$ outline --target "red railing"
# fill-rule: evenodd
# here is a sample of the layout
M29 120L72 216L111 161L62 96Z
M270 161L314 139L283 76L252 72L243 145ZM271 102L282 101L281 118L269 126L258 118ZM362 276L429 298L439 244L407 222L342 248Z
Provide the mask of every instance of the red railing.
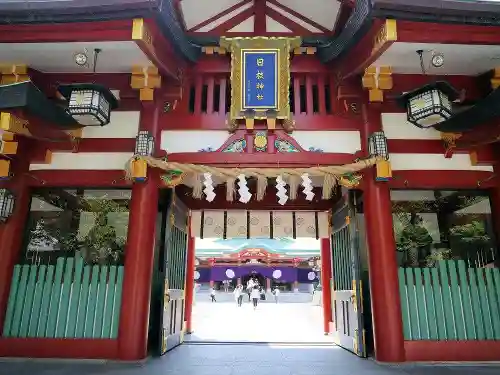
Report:
M162 122L163 129L176 130L220 130L227 129L226 121L231 101L231 85L229 67L221 66L214 64L215 68L207 64L212 60L208 60L200 68L190 73L190 76L185 79L183 87L183 97L174 110L166 114ZM322 66L321 70L310 71L307 65L302 66L301 60L297 60L292 66L289 100L291 112L295 121L297 130L358 130L361 126L359 116L347 114L343 104L337 100L337 87L334 76ZM265 128L265 123L256 122L256 128Z
M322 73L316 74L310 74L298 73L292 75L289 99L291 111L294 115L326 115L334 113L335 104L334 85L333 77ZM229 75L219 74L204 74L196 76L191 82L187 82L185 89L188 94L185 98L182 108L178 108L182 112L196 115L207 114L225 114L229 112L231 96L231 87Z

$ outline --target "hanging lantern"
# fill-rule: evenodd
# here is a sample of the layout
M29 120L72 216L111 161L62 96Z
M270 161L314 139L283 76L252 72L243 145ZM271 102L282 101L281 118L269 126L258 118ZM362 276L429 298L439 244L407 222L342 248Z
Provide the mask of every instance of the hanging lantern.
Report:
M371 134L369 138L369 153L371 157L380 157L386 160L390 159L389 158L389 154L387 144L387 139L383 131L379 131Z
M0 222L5 223L8 219L12 214L14 209L14 207L15 200L14 196L9 190L5 189L0 189Z
M447 120L452 116L452 102L458 98L459 94L451 85L443 81L439 81L424 86L411 92L402 95L399 100L401 104L406 106L407 112L407 118L409 122L421 128L429 128Z
M67 111L81 126L103 126L109 123L111 110L117 107L117 100L110 90L101 85L91 84L76 84L72 85L63 85L58 88L59 92L69 101Z
M146 156L150 156L153 154L154 148L154 138L149 131L139 131L139 132L136 138L135 153L135 155Z
M370 136L368 144L369 148L369 153L371 157L377 157L381 159L376 161L376 181L389 181L392 177L392 171L391 166L389 160L389 155L387 143L387 140L383 131L373 132Z

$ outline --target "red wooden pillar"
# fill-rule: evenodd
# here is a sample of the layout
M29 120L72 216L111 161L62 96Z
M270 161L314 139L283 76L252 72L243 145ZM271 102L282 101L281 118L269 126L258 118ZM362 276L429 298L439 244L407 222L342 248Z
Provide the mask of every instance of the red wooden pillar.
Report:
M498 154L496 157L496 163L494 166L494 172L496 176L494 177L495 185L490 191L490 199L491 211L495 233L495 237L496 243L498 248L500 248L500 174L499 176L500 168L500 158Z
M14 194L15 200L13 214L5 224L0 224L0 247L2 258L0 265L0 332L2 331L7 307L11 284L13 269L17 262L23 238L23 234L27 220L27 216L29 212L30 194L28 183L30 177L24 174L28 171L30 162L30 151L34 149L32 141L28 139L20 139L19 145L18 156L14 159L11 171L15 174L11 180L0 183L0 188L7 188Z
M375 359L381 362L404 362L405 357L401 305L399 290L398 269L396 254L396 248L393 230L392 210L389 187L383 182L375 182L374 167L365 172L364 183L364 206L366 225L366 232L369 248L368 255L371 299L374 341L375 347ZM365 148L369 134L382 129L381 120L381 115L379 111L365 105L363 109L364 119L364 140Z
M325 335L330 334L330 322L332 322L332 310L331 287L332 270L331 265L332 265L331 252L331 243L329 238L321 238L321 274L322 296L323 313L324 323L324 331Z
M190 235L191 228L189 224L188 228L189 232L187 252L186 273L185 300L185 311L186 333L192 333L192 314L194 291L194 282L195 260L195 238Z
M120 359L127 360L138 360L147 357L147 344L150 306L151 286L153 271L156 221L158 210L158 201L159 195L158 172L149 168L147 180L143 183L134 183L132 189L126 250L125 255L124 277L118 338ZM140 130L149 130L155 138L155 145L159 144L160 139L158 128L159 103L152 102L143 104L140 121Z

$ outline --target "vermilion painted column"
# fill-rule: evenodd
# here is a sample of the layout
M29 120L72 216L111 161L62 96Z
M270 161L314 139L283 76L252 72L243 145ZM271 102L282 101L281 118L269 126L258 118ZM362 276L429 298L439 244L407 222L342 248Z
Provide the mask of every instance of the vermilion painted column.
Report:
M0 265L0 332L2 331L9 297L12 276L14 267L17 262L22 243L30 203L29 176L23 174L28 171L30 160L30 152L35 149L31 140L27 139L20 139L19 144L18 155L12 163L11 171L15 174L11 180L0 183L0 188L7 188L14 194L15 198L14 212L5 224L0 224L0 251L2 258Z
M150 307L151 287L153 271L156 224L158 210L159 184L158 172L149 168L147 180L143 183L139 182L133 184L131 197L127 241L125 252L124 276L118 338L120 358L124 360L137 360L145 358L147 354L148 331ZM158 125L159 104L152 102L144 105L141 112L140 125L140 130L149 130L155 138L156 146L159 142Z
M385 182L375 182L374 167L365 172L364 182L364 207L366 226L366 233L369 247L368 256L374 341L376 360L383 362L403 362L405 357L401 305L399 290L398 269L396 254L396 248L393 230L392 209L389 189ZM364 119L364 139L365 151L368 136L375 131L382 130L380 111L365 105L363 109Z
M500 173L499 175L500 169L500 158L497 152L496 161L496 165L494 165L494 169L495 177L494 176L495 185L490 191L490 197L491 211L495 233L495 238L497 247L500 247Z
M185 311L186 333L192 333L192 314L194 291L194 282L195 260L195 238L190 236L189 235L188 239L186 270L185 302ZM190 225L188 228L189 232L191 230Z
M321 274L322 296L323 313L324 327L324 334L326 335L330 333L330 323L332 320L332 311L331 288L331 280L332 276L331 267L332 262L331 255L331 243L329 238L321 238Z

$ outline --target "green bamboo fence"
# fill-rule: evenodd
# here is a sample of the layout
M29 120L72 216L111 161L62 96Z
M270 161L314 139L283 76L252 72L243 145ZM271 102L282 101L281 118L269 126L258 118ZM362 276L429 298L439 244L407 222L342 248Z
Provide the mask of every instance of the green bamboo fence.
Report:
M123 275L124 271L123 266L114 266L84 265L82 258L58 258L56 265L15 265L3 331L3 337L36 338L116 338L118 334L118 327L122 293Z
M465 261L439 261L436 268L399 268L399 282L402 310L404 336L405 340L500 340L500 268L466 268Z

